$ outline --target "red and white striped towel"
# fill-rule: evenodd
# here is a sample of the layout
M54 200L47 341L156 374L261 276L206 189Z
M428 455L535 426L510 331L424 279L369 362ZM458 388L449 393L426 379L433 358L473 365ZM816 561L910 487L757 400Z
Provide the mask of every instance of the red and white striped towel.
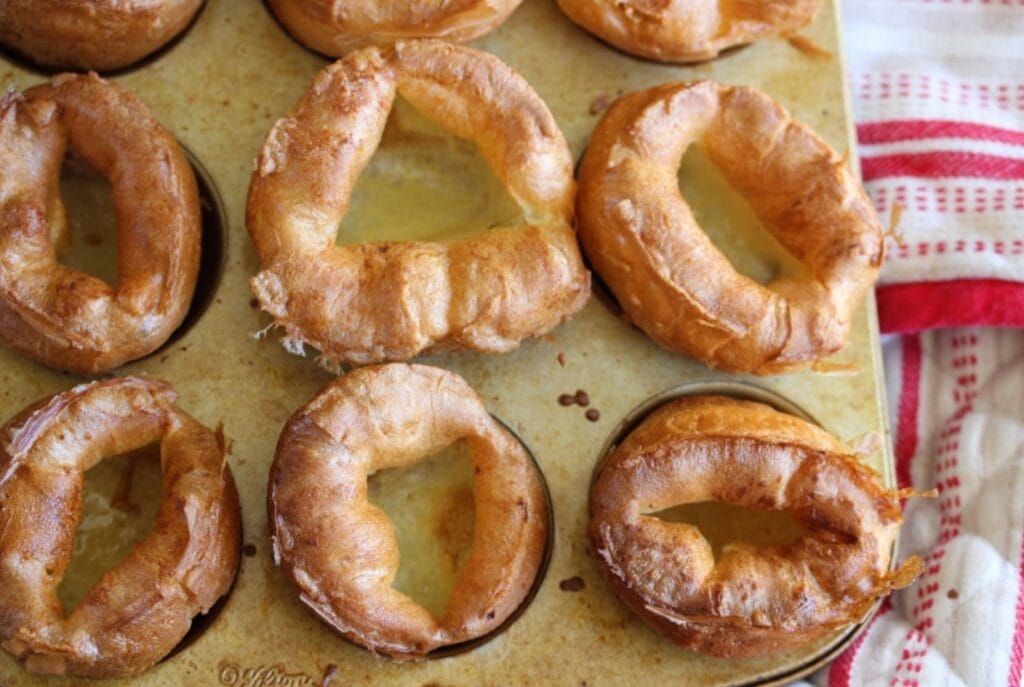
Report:
M963 326L981 324L1024 326L1024 210L1024 0L844 0L844 24L849 75L865 183L881 215L888 216L895 202L905 210L900 227L906 243L891 250L878 294L884 331L913 331L936 326Z
M853 685L924 687L951 685L990 686L1020 686L1024 653L1024 598L1021 582L1024 512L1024 339L1018 331L963 329L908 335L886 344L886 361L896 441L897 474L901 484L940 490L939 499L914 499L908 503L899 556L920 555L926 560L926 572L914 586L895 594L863 636L817 682L830 687Z
M1024 326L1024 0L844 0L846 51L866 188L884 217L896 202L904 208L901 228L906 244L891 251L878 292L883 330L905 334L886 340L885 356L900 485L939 490L939 499L914 499L908 504L899 557L918 554L926 560L926 572L914 586L895 594L859 641L814 681L821 685L1020 687L1024 663L1024 332L1006 328L937 329L978 325Z

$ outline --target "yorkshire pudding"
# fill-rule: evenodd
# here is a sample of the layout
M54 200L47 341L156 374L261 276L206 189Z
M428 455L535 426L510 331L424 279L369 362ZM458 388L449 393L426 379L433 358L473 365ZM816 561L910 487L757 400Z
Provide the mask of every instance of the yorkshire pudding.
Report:
M452 0L444 2L413 0L386 3L363 0L345 2L343 7L332 0L267 0L282 25L303 45L322 54L337 57L357 49L369 46L388 46L401 39L436 38L458 43L465 43L488 33L504 22L523 0Z
M0 5L0 42L14 49L36 63L52 67L80 71L110 71L130 66L164 46L185 29L203 4L203 0L51 0L4 0Z
M762 39L787 35L812 22L820 9L823 0L558 0L558 4L571 20L586 30L623 51L646 58L667 62L694 62L714 58L725 49Z
M684 398L666 404L647 417L602 463L591 491L589 537L599 564L618 595L646 622L682 646L725 658L750 657L785 651L863 619L876 600L894 588L908 585L920 571L920 560L913 558L896 571L890 571L891 550L902 518L898 494L882 489L875 473L861 464L840 442L813 425L759 403L710 396ZM787 511L809 531L790 545L758 547L738 542L727 544L717 561L710 545L697 528L685 523L670 523L648 514L677 505L716 501L762 510Z
M773 374L799 369L841 349L846 343L853 313L875 281L885 254L884 231L861 185L842 159L808 127L794 121L783 107L764 94L748 87L726 87L706 81L666 84L622 97L611 106L596 128L579 169L578 230L582 246L593 267L616 296L628 317L660 345L728 371ZM701 229L680 192L677 173L684 151L695 142L746 200L769 232L807 268L807 276L782 276L764 286L738 273Z
M479 638L498 628L523 603L538 573L550 527L543 486L538 472L522 445L488 414L477 394L456 374L432 367L395 364L359 369L332 382L290 418L279 440L270 475L268 510L274 557L298 589L301 600L338 633L370 650L398 658L420 658L435 649ZM383 512L367 500L367 478L376 471L414 463L460 439L468 440L474 472L475 517L472 549L455 582L444 615L440 619L392 587L400 561L394 527Z
M238 498L226 459L224 437L204 427L175 406L175 395L169 386L156 380L131 377L84 384L30 406L0 430L0 606L0 643L31 672L97 678L130 676L140 673L168 654L182 640L196 615L207 612L229 588L235 576L240 556L240 520ZM160 440L163 481L162 501L152 530L123 561L104 574L75 609L66 615L56 592L71 559L75 532L82 517L83 473L103 458L138 448Z
M200 220L198 190L192 169L174 138L161 126L138 98L95 74L55 76L50 83L0 98L0 339L42 364L77 373L93 374L110 370L154 351L165 342L186 316L195 287L200 258ZM69 230L59 192L59 175L68 143L79 158L110 180L118 224L118 282L116 287L58 263L55 244Z
M291 114L274 124L260 153L249 191L247 225L263 268L251 283L260 305L284 331L287 348L301 351L305 342L317 348L328 362L361 364L405 360L421 353L461 350L507 353L527 337L543 335L582 308L590 294L590 277L583 265L572 226L575 189L570 151L549 110L521 77L492 55L438 41L401 41L388 51L373 47L354 52L322 71ZM522 209L525 225L497 227L470 239L439 242L385 242L335 246L335 237L356 180L379 143L396 92L458 137L473 141Z

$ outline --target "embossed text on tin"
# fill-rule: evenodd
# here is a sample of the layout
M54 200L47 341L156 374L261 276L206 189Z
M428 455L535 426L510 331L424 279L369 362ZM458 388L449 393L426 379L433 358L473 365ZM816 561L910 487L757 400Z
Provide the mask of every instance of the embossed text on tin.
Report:
M229 687L315 687L316 683L313 677L301 672L288 673L281 664L267 665L252 667L244 667L232 662L226 662L221 664L218 676L220 684Z

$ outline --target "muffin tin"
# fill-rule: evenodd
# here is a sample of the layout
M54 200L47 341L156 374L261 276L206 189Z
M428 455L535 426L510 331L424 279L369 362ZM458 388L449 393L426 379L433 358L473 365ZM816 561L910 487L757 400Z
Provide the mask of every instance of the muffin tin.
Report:
M276 440L287 417L332 377L313 360L285 353L247 287L258 266L244 224L245 199L254 159L271 124L290 109L327 61L293 42L261 3L210 0L185 36L157 58L113 78L142 97L159 120L188 148L205 184L204 270L193 318L163 349L115 373L155 375L174 384L182 407L210 427L223 421L242 504L245 552L236 584L215 618L190 637L186 645L140 677L109 684L158 685L520 685L753 685L782 684L823 664L852 639L856 627L792 653L752 660L718 660L679 649L646 627L617 600L586 550L587 493L594 467L616 427L645 401L681 384L752 384L803 409L847 442L876 431L883 449L865 458L888 486L894 483L873 298L859 309L848 347L828 361L830 373L810 371L776 377L753 378L716 372L694 361L665 352L618 316L614 303L601 291L573 321L507 355L451 354L419 360L458 371L532 451L547 480L554 512L553 548L547 570L523 615L491 640L468 651L411 664L382 660L336 636L302 605L271 559L265 509L266 479ZM809 56L781 39L731 51L716 61L689 67L659 65L619 53L573 26L550 0L526 0L505 25L472 45L494 53L522 73L551 108L577 159L604 106L621 93L672 80L709 79L758 87L776 98L841 152L852 146L839 43L837 2L828 2L816 22L800 33L835 55L830 59ZM389 123L382 147L360 181L341 235L345 241L446 236L507 219L516 209L468 145L452 139L401 104ZM750 211L708 171L700 155L688 155L680 175L682 188L709 232L740 269L763 280L792 265L765 233L743 229ZM78 172L63 183L79 244L72 262L95 272L114 255L110 211L102 186ZM0 418L9 418L30 402L85 380L38 366L5 347L0 347ZM28 675L6 654L0 654L0 686L73 683ZM435 489L418 500L409 491L388 497L432 518L453 490ZM0 82L24 89L46 77L6 56L0 63ZM93 545L124 537L132 528L93 530L111 518L99 507L84 519ZM88 482L102 491L124 477L118 469L101 470ZM436 474L429 465L404 483L424 484ZM587 407L558 400L579 390L589 398Z

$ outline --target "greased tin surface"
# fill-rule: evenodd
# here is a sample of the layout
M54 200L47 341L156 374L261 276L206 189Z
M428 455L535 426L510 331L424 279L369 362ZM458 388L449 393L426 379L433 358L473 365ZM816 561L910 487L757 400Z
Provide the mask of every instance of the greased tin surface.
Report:
M245 199L254 159L272 122L289 111L327 61L296 45L256 0L210 0L185 37L157 59L113 78L143 98L158 119L194 154L221 199L225 236L223 268L204 313L184 335L149 357L118 370L116 375L151 374L173 383L181 407L211 428L223 421L241 499L246 550L237 582L220 614L195 641L139 677L109 684L250 686L263 685L723 685L783 683L820 663L852 636L852 629L789 654L753 660L722 661L679 649L646 627L611 593L586 546L587 497L592 471L611 433L630 411L664 390L694 381L752 382L790 400L847 442L874 431L885 437L880 451L864 459L893 484L873 298L860 308L848 347L830 360L853 373L829 376L811 371L756 379L712 371L700 363L665 352L616 315L605 299L594 297L578 317L509 355L455 354L421 359L457 371L480 393L489 409L526 442L549 482L555 525L551 563L535 597L518 621L485 645L449 658L398 664L377 658L335 635L301 604L270 556L265 500L267 475L278 435L287 417L332 377L313 360L286 353L272 330L260 341L253 336L270 322L253 304L247 281L259 268L244 225ZM552 0L526 0L505 25L471 45L494 53L524 75L550 107L578 159L603 105L621 93L668 81L709 78L764 89L841 152L851 146L834 0L802 34L837 56L814 60L780 39L729 52L716 61L689 67L659 65L620 54L569 23ZM446 237L507 220L516 208L473 152L400 104L378 153L361 179L339 241ZM688 156L680 175L683 191L714 238L740 269L762 280L794 267L768 238L743 228L750 212L709 171L699 155ZM39 367L6 347L0 347L0 418L6 420L32 401L86 380ZM109 211L96 197L103 184L76 183L73 175L63 183L76 225L77 259L94 269L112 255ZM29 676L5 653L0 656L0 685L75 684L79 681ZM23 89L46 78L6 59L0 62L0 83ZM584 389L600 418L588 421L582 407L559 405L558 396ZM120 473L112 469L89 478L107 493ZM151 500L155 486L146 479L133 498ZM428 468L411 479L423 484L446 471ZM403 543L403 556L430 561L409 548ZM88 514L83 529L98 523ZM418 513L438 510L428 502Z

